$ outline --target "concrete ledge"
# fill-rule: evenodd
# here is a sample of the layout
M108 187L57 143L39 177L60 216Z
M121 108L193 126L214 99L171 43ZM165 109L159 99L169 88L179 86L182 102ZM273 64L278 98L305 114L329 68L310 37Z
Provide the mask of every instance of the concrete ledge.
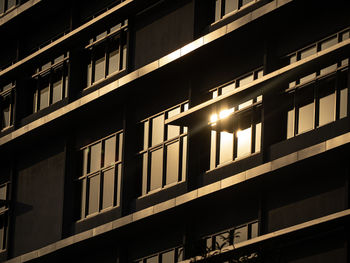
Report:
M18 6L0 18L0 26L1 26L13 19L13 18L26 11L35 5L42 1L43 0L29 0L29 1L23 4Z

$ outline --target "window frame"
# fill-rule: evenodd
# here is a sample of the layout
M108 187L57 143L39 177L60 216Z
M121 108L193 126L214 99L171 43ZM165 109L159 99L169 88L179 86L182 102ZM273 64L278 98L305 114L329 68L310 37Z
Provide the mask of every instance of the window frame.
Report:
M175 126L173 125L165 125L164 121L169 118L169 112L178 108L180 108L180 113L189 109L189 102L188 100L166 110L151 116L143 120L139 123L143 128L143 134L144 138L142 148L143 148L138 154L142 164L142 190L141 197L157 192L163 189L171 187L185 181L187 176L187 166L188 136L188 128L183 126L179 126L179 134L170 138L168 138L167 134L169 126ZM167 175L167 147L175 143L179 143L178 156L178 180L168 184L166 183ZM161 169L162 169L160 181L161 186L151 190L152 170L151 172L152 159L151 157L153 152L158 150L162 150L162 158ZM164 116L162 124L162 133L163 137L162 141L152 146L152 139L153 129L152 131L153 119L154 119L160 116Z
M33 90L33 102L32 113L36 113L68 97L69 87L69 76L68 72L69 62L69 52L67 52L49 61L45 64L40 65L36 70L36 71L31 78L34 83ZM55 76L58 76L61 83L61 88L60 99L54 102L53 100L54 90L54 84L57 83ZM48 87L48 97L47 106L41 108L41 96L40 92ZM47 85L43 85L43 83L47 83Z
M75 180L80 189L80 212L79 221L92 217L120 206L121 196L121 179L123 174L124 144L124 132L122 129L103 138L93 142L79 149L79 153L81 157L81 173ZM106 171L113 170L114 170L113 179L114 177L113 196L113 205L103 208L103 176ZM96 212L89 213L89 203L90 193L89 180L97 175L99 180L97 199L98 207ZM114 161L108 164L104 164L104 157L105 159L104 151L105 142L115 136L115 147L114 149L115 157ZM100 166L97 170L91 171L87 169L91 164L91 147L97 145L100 144ZM84 151L89 148L86 163L84 163ZM86 167L86 173L84 172Z
M222 20L226 19L226 18L231 16L252 5L260 1L261 0L252 0L248 3L243 5L243 1L245 0L237 0L237 9L235 9L227 13L225 13L225 10L226 0L215 0L214 3L214 22L210 25L213 25L217 23ZM219 16L217 19L217 2L219 7L218 16Z
M84 48L88 55L86 77L86 87L83 89L87 89L99 83L108 78L116 75L126 70L128 62L128 21L127 19L111 27L109 27L104 31L90 39L88 44ZM119 44L116 50L118 50L118 58L119 64L117 70L109 73L110 67L109 65L110 61L110 54L114 51L112 43L117 40ZM104 61L103 62L104 69L103 72L103 76L95 81L97 54L103 54Z
M0 2L1 5L2 3L2 7L3 11L1 13L1 7L0 10L0 17L4 15L12 10L17 7L19 3L18 4L18 0L14 0L14 2L15 2L13 6L9 7L9 0L3 0L3 3Z
M161 263L162 261L162 255L171 251L174 251L174 263L179 262L184 260L184 247L182 246L177 246L177 247L170 249L165 250L157 253L152 254L142 258L135 260L134 263L147 263L147 260L151 258L157 257L157 263Z
M9 213L9 204L7 203L2 207L0 207L0 217L4 218L3 219L3 236L0 236L1 240L0 239L0 244L2 244L2 246L0 246L0 252L6 251L7 249L8 235ZM7 182L3 183L0 184L0 188L6 186L5 201L7 201L9 200L9 195L10 183L8 180Z

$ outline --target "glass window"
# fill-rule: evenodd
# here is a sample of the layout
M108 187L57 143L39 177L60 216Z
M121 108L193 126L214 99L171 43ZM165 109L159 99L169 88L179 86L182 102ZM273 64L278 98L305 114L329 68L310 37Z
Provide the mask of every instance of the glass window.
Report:
M314 104L313 102L299 108L298 128L298 133L302 133L310 130L313 129L314 125L313 126L314 120Z
M9 9L15 6L16 6L16 0L6 0L8 1L7 4L7 9Z
M49 87L46 87L40 90L40 103L39 110L40 110L49 106Z
M227 14L233 11L238 9L238 7L239 1L237 0L225 0L225 14Z
M165 111L142 122L144 134L142 149L140 156L142 160L142 194L145 194L151 191L185 180L187 163L187 128L174 125L165 125L164 123L167 118L170 118L188 109L188 103L183 103L183 104ZM152 142L148 142L150 138Z
M240 242L245 241L248 239L248 226L244 226L242 227L236 228L234 231L234 242L235 244Z
M175 261L175 251L173 250L166 252L162 254L161 255L161 262L164 263L174 263Z
M339 118L343 118L347 116L347 112L348 96L348 90L347 88L340 90L340 114Z
M303 59L315 54L316 54L317 50L316 46L317 45L313 46L300 52L300 59Z
M237 131L237 156L238 158L241 157L248 155L251 153L251 146L252 130L250 126L249 128L239 131Z
M87 64L87 86L90 86L96 82L101 80L114 73L120 71L126 67L126 60L127 50L126 39L127 29L121 29L121 26L127 25L128 20L124 20L126 21L118 24L99 34L93 38L89 40L88 44L86 48L90 58Z
M247 4L258 1L259 0L216 0L215 3L215 21L217 21L219 20L227 14L234 11L245 7Z
M55 103L61 100L62 98L62 81L61 79L53 83L53 90L52 103Z
M220 142L219 163L222 164L233 160L233 133L225 132L220 132Z
M120 181L122 169L122 151L123 133L121 132L115 134L83 148L81 153L82 155L82 175L77 180L81 188L81 218L101 211L101 210L120 205L119 204L120 186ZM116 159L116 151L118 153L118 157ZM117 147L119 147L118 152Z
M5 106L2 110L2 128L6 128L6 127L10 126L10 106Z
M327 49L328 48L338 43L338 39L337 36L336 36L332 37L332 38L325 41L321 43L321 50Z
M331 122L335 120L335 95L334 93L327 96L320 98L319 105L319 126L324 125Z
M295 114L295 110L293 109L288 111L288 115L287 120L288 118L287 127L287 139L293 137L294 135L294 128L295 120L294 118Z
M215 249L219 249L219 250L229 245L230 245L230 234L229 232L225 232L220 234L216 236L215 237Z
M239 80L239 86L243 86L248 84L254 80L254 75L252 74L249 75Z
M9 215L8 212L8 205L6 202L4 205L0 207L0 251L4 250L6 249L7 237L7 224ZM7 183L0 185L0 200L4 200L4 201L8 200L8 187L9 183L7 181Z
M5 9L5 0L0 0L0 14L4 13Z

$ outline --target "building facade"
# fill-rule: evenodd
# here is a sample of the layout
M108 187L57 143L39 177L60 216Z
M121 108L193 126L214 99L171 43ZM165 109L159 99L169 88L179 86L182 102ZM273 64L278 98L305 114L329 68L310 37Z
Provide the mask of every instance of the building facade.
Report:
M0 262L91 262L170 263L181 262L350 262L350 200L349 185L350 121L349 90L350 23L347 0L337 0L330 2L310 0L121 0L77 1L59 0L0 0L0 131Z

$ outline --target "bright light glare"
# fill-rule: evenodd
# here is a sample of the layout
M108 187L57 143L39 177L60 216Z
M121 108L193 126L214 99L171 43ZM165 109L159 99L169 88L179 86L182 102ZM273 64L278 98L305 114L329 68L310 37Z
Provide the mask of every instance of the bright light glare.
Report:
M223 119L227 117L231 114L233 113L234 109L235 108L230 108L232 109L226 109L221 111L219 114L220 119Z
M215 123L218 119L218 115L216 114L212 114L210 118L210 122L213 123Z

